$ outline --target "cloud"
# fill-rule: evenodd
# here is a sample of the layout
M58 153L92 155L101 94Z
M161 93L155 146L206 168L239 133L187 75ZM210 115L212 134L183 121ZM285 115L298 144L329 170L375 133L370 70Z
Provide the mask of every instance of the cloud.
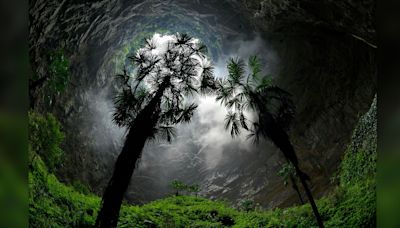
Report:
M253 55L257 55L260 59L263 66L263 71L269 74L272 73L272 74L276 73L276 69L275 69L278 64L278 60L277 55L271 48L268 48L266 41L262 38L260 34L255 34L253 39L238 38L232 41L228 41L224 43L225 49L219 59L215 63L215 76L219 78L225 77L228 75L227 66L226 68L227 63L231 57L239 57L246 61Z
M194 98L198 106L197 110L190 123L176 126L177 130L177 137L170 144L163 141L149 142L144 149L142 158L133 178L146 177L150 182L143 183L143 188L151 188L159 194L169 192L168 183L172 180L178 178L185 182L193 182L202 183L216 170L225 170L232 165L228 163L234 160L240 163L243 153L255 151L254 147L246 137L245 131L238 137L233 139L228 131L224 127L224 121L226 114L226 110L219 102L215 101L215 96L205 96ZM100 153L108 151L103 148L111 148L107 144L113 144L115 148L122 147L126 130L116 126L112 121L113 103L111 98L107 96L108 91L93 91L87 94L90 105L93 129L88 129L86 133L96 140L96 150ZM226 64L230 57L238 56L247 60L251 55L258 54L264 66L264 72L272 74L277 63L276 55L270 50L259 34L252 39L237 39L225 42L223 46L223 53L214 63L216 77L223 77L227 76ZM165 53L167 43L172 40L173 36L162 36L156 33L153 38L157 48L153 51L159 54ZM142 196L147 199L160 196ZM98 158L103 159L102 153ZM117 148L116 153L120 153Z
M243 132L237 139L232 139L229 131L224 128L224 121L226 114L225 108L215 100L215 96L196 97L198 105L197 111L190 124L177 125L177 138L170 144L163 142L152 143L146 147L145 153L164 151L162 156L166 159L166 164L170 161L186 160L186 151L191 150L193 146L197 146L199 151L195 154L199 159L203 161L209 169L215 168L224 158L224 149L233 144L244 150L250 150L251 146L249 141L245 139L247 132ZM106 134L109 140L96 142L96 151L102 151L101 148L108 148L103 145L111 142L117 149L117 145L122 146L126 130L118 127L112 122L113 103L111 98L107 97L108 92L104 91L96 92L92 91L87 93L87 99L90 100L91 118L94 126L102 126L101 129L95 128L88 130L88 134L92 135L96 139L104 139ZM239 56L244 59L248 59L252 55L257 54L264 64L267 72L276 61L276 55L271 51L269 51L266 44L259 34L252 39L236 39L232 41L225 42L224 47L224 54L214 63L215 69L215 77L227 76L226 64L230 57ZM161 35L156 33L152 38L156 48L152 51L161 55L167 50L168 43L177 38L173 35ZM144 156L141 167L145 169L150 162L151 156ZM209 59L205 59L205 64L208 64ZM193 42L199 42L196 38Z

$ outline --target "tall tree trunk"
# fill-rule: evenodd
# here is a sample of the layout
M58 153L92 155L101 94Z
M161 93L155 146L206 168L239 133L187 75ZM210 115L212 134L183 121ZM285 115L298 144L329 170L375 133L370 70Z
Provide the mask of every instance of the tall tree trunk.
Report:
M297 184L296 178L291 174L290 175L290 179L292 183L292 187L296 192L297 193L301 204L304 204L304 201L300 191Z
M275 120L273 116L268 111L263 110L260 114L260 122L264 127L263 132L281 151L284 154L285 158L289 160L294 166L297 174L302 184L307 196L311 206L319 227L322 228L324 227L321 216L320 215L311 192L306 182L309 177L305 173L300 170L298 163L298 159L296 154L287 134L279 124Z
M133 124L130 128L122 150L116 161L113 174L104 192L102 200L102 206L97 217L95 227L108 228L117 226L119 214L124 194L130 182L133 172L142 153L143 148L148 138L153 135L154 128L157 124L159 117L161 97L167 86L167 80L164 80L157 92L149 103L137 116Z
M305 174L301 171L297 165L295 165L296 172L302 184L308 198L314 214L315 216L319 227L322 228L324 227L321 216L320 215L311 192L308 186L306 181Z

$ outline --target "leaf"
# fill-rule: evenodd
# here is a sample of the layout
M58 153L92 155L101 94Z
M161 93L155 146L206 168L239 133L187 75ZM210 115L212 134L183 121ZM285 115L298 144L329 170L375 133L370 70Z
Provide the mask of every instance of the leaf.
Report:
M259 91L266 88L271 87L273 83L272 78L269 76L265 76L265 78L264 76L256 87L255 91Z
M255 55L249 57L248 65L250 69L251 73L251 77L256 81L260 80L259 79L258 77L260 72L261 72L261 68L262 66L257 56Z
M215 91L217 88L216 82L214 78L214 70L213 66L207 66L209 67L204 67L202 72L201 79L200 91L203 93L212 92L210 91Z
M183 87L183 91L185 94L186 95L193 95L193 94L198 92L196 88L191 85L193 84L189 83L185 83L185 86Z
M191 105L184 107L181 111L180 109L180 114L176 122L176 123L183 122L190 122L191 119L193 115L195 110L197 109L198 105L194 103L191 104Z
M208 52L208 48L207 47L204 43L200 42L197 44L197 50L196 48L197 52L199 52L205 54Z
M176 131L174 127L170 126L159 126L157 130L157 134L159 135L160 139L164 139L171 143L172 139L176 137Z
M238 58L231 58L229 61L227 66L228 70L228 77L234 84L238 84L243 79L244 73L244 64L242 59Z
M237 113L235 112L229 111L225 119L225 128L226 130L230 128L231 128L231 130L230 132L232 137L234 137L240 134L239 122Z
M245 117L243 112L241 112L240 117L240 123L243 128L247 130L249 130L247 124L246 120L247 120Z
M221 104L227 104L229 100L229 99L231 96L231 91L228 89L230 88L222 87L217 91L216 101L221 101Z
M187 34L185 33L182 34L178 33L177 36L177 40L176 45L182 45L187 44L192 41L193 38Z
M249 140L251 139L253 144L258 144L259 142L261 131L259 125L259 123L257 122L253 122L252 127L252 129L249 129L250 133L246 136L246 139Z

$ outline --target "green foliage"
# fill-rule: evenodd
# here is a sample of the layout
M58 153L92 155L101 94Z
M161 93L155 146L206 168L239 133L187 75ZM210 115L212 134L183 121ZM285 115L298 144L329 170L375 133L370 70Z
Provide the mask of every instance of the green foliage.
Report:
M255 209L255 204L253 200L245 200L241 202L240 205L240 209L247 212L251 211Z
M256 143L261 135L265 136L266 128L263 122L266 118L261 118L262 114L267 114L273 116L279 124L285 127L289 123L293 116L294 105L290 98L290 94L283 90L273 85L273 78L269 75L262 75L262 65L258 56L251 56L246 63L241 58L231 58L227 63L228 76L224 79L217 80L216 87L216 101L218 101L227 108L227 112L225 120L225 129L230 131L232 137L237 137L242 133L241 128L248 132L247 138L252 140ZM247 118L249 109L256 113L259 118Z
M77 180L74 180L72 183L72 187L78 192L86 195L90 194L91 192L90 188L88 186Z
M64 140L64 133L60 131L61 125L55 118L52 114L48 114L44 116L34 112L28 112L29 124L28 126L29 130L29 138L28 136L29 144L29 158L31 163L38 155L40 155L49 169L53 171L59 166L62 160L64 153L60 147L60 143Z
M201 197L185 196L175 196L151 202L142 206L133 206L123 205L120 216L119 227L230 227L317 227L309 204L301 206L284 209L267 210L263 211L253 210L237 211L225 202L209 200ZM97 209L100 202L100 198L88 195L81 194L57 181L54 175L46 173L44 165L39 159L35 163L36 171L29 176L30 184L30 223L32 227L84 227L94 224ZM347 188L337 189L333 194L318 201L318 205L325 223L326 227L372 227L374 220L375 203L374 182L366 182ZM37 168L42 169L38 172Z
M48 67L47 76L48 77L45 84L43 88L44 98L47 105L51 105L55 97L56 96L65 91L66 87L68 84L70 76L70 63L65 54L63 49L56 49L58 50L51 51L48 55L48 59L49 63Z
M186 184L185 184L182 182L178 180L175 180L171 182L171 187L176 191L176 195L179 195L179 191L182 191L186 189Z
M182 182L178 180L175 180L171 182L170 186L176 191L176 195L179 195L179 192L185 191L190 193L194 193L197 194L200 190L200 186L197 184L189 185Z
M296 172L294 167L291 163L287 163L282 166L281 170L278 171L278 175L282 177L284 181L284 185L287 186L289 182L290 176L296 177Z
M70 73L70 68L69 70L70 65L69 61L65 56L64 51L63 49L59 49L54 51L49 54L49 72L48 89L49 89L53 92L60 92L64 91L67 85L69 79Z
M371 179L361 182L357 182L345 187L340 187L328 198L321 200L318 205L321 209L322 217L329 218L325 224L330 227L376 227L376 185L375 180Z
M95 214L97 211L100 200L98 197L79 193L73 188L65 185L59 182L54 174L49 173L44 163L40 157L37 157L32 164L33 169L29 173L29 223L30 227L89 227L93 225L95 220Z
M158 200L141 206L123 205L120 214L119 227L237 227L241 228L264 227L298 227L302 228L317 227L312 211L309 204L282 209L266 210L236 210L226 202L209 200L201 197L187 196L176 196ZM372 131L366 130L369 136L363 138L354 150L350 148L346 151L339 175L340 185L330 194L318 200L317 204L326 227L376 227L376 210L376 183L374 178L375 174L375 160L367 156L376 153L376 147L373 141L376 137ZM32 162L29 174L29 227L89 227L94 224L100 201L99 197L88 194L83 194L78 192L79 187L69 187L58 181L56 177L48 171L41 157L37 156ZM359 130L371 125L371 121L364 121L374 111L370 111L362 118L355 132L355 136ZM39 140L29 140L30 148L37 148ZM182 189L189 186L179 181L174 181L175 185ZM353 178L349 174L354 171L368 169L364 172L358 172ZM353 146L357 137L353 137ZM246 206L255 204L248 202ZM364 155L356 155L360 153Z
M187 191L189 191L189 192L197 194L200 190L200 186L197 184L192 185L188 186Z
M377 153L377 99L375 98L370 109L366 114L362 116L352 136L352 140L345 153L341 167L339 179L341 184L349 184L370 178L375 178L376 171Z
M97 210L99 202L99 197L89 196L89 192L85 192L87 195L79 193L73 188L60 183L54 174L51 174L61 161L64 152L60 148L60 143L64 140L64 135L60 129L60 125L53 115L49 114L43 116L34 112L28 113L29 121L29 138L28 142L30 159L29 182L29 223L30 227L88 227L92 225L95 218L93 215Z

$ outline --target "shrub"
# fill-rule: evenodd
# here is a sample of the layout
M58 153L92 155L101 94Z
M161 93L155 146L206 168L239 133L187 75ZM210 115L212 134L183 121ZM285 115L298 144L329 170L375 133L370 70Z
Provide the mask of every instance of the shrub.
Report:
M30 164L35 159L37 155L41 156L49 170L52 172L61 164L64 153L60 147L61 142L64 140L64 133L60 131L61 125L55 118L52 114L48 114L43 116L37 113L33 112L28 112L28 123L29 134L28 138L29 144L29 154Z

